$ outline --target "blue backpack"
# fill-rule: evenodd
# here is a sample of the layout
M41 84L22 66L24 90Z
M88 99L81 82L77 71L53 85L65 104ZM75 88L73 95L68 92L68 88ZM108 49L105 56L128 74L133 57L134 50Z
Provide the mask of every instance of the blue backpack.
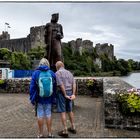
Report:
M52 95L53 91L53 79L51 73L48 71L50 70L46 71L41 71L39 75L38 86L39 84L39 96L42 97L50 97Z

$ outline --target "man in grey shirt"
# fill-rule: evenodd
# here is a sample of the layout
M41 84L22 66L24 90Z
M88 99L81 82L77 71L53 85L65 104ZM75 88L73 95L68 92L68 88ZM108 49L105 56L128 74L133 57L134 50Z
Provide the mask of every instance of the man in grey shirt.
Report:
M70 131L72 133L76 134L76 131L74 123L74 113L72 111L72 100L76 99L75 98L76 86L74 78L71 72L65 69L64 66L63 62L59 61L56 64L56 70L57 68L56 76L56 80L58 89L57 96L57 111L61 114L61 118L63 126L64 126L64 130L63 130L59 132L58 131L58 135L64 137L68 137L68 131ZM68 113L71 124L71 127L67 129L66 118L66 112Z

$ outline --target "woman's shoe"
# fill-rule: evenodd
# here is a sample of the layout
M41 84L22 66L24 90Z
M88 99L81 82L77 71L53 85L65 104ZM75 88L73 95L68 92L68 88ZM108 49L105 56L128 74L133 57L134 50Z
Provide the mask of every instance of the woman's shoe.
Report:
M55 138L53 134L49 135L48 134L47 138Z
M36 137L39 138L44 138L43 134L40 134Z

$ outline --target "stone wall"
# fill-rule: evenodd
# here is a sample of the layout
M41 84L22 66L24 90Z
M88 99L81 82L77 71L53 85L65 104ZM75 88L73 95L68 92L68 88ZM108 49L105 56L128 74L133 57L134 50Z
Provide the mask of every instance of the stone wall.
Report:
M4 40L0 41L0 48L6 48L12 51L22 52L26 53L27 52L31 49L30 38L28 37L26 38L14 39L8 40Z
M112 78L104 78L103 81L104 95L103 93L104 103L104 113L105 127L114 128L127 129L136 130L140 130L140 116L126 116L122 114L119 110L119 104L116 100L114 95L121 91L123 91L122 92L134 87L123 81L119 78L114 78L114 77Z
M8 79L6 80L6 84L4 86L0 87L0 92L11 93L29 93L29 86L31 78L15 78L13 79ZM75 78L77 86L77 94L80 95L89 95L98 97L99 96L103 96L103 83L101 78L97 78L95 83L95 87L97 87L93 90L95 91L90 91L87 87L86 83L88 79L92 79L90 78L85 78L87 77L83 78Z
M89 90L87 86L87 82L89 79L93 79L93 77L80 77L82 78L78 77L77 78L75 77L77 88L77 94L80 95L90 95L92 97L98 97L103 96L103 79L101 78L94 78L95 80L94 87L93 91Z
M16 78L12 79L7 79L6 82L5 86L1 87L0 88L0 92L9 93L16 93L20 94L25 93L29 94L29 88L30 80L32 79L28 78Z

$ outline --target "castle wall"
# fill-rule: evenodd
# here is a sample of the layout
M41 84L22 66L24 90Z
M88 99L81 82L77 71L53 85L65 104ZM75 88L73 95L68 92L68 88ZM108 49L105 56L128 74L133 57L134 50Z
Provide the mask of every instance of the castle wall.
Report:
M0 41L0 48L6 48L12 51L23 52L25 53L29 51L31 48L30 38L28 37L26 38L14 39L8 40L4 40Z
M96 44L95 48L96 50L96 52L99 56L103 54L107 54L108 58L111 60L115 59L114 58L114 46L112 44L108 45L108 43L102 44L98 43L100 44Z
M93 42L89 40L83 40L82 46L84 47L82 48L90 49L88 50L93 49Z
M72 48L73 55L74 53L74 52L78 51L80 54L81 56L82 54L83 48L89 50L90 52L93 48L93 42L89 40L83 40L83 42L81 38L77 38L79 39L76 39L76 41L72 40L73 41L68 42L70 47Z
M23 38L15 39L4 39L6 40L2 39L4 38L0 39L0 48L6 48L12 51L22 52L24 53L28 52L31 48L35 48L39 46L45 47L44 36L44 27L46 26L38 26L36 27L31 27L30 29L30 33L27 37ZM3 34L0 36L3 37ZM7 34L8 36L8 33Z

